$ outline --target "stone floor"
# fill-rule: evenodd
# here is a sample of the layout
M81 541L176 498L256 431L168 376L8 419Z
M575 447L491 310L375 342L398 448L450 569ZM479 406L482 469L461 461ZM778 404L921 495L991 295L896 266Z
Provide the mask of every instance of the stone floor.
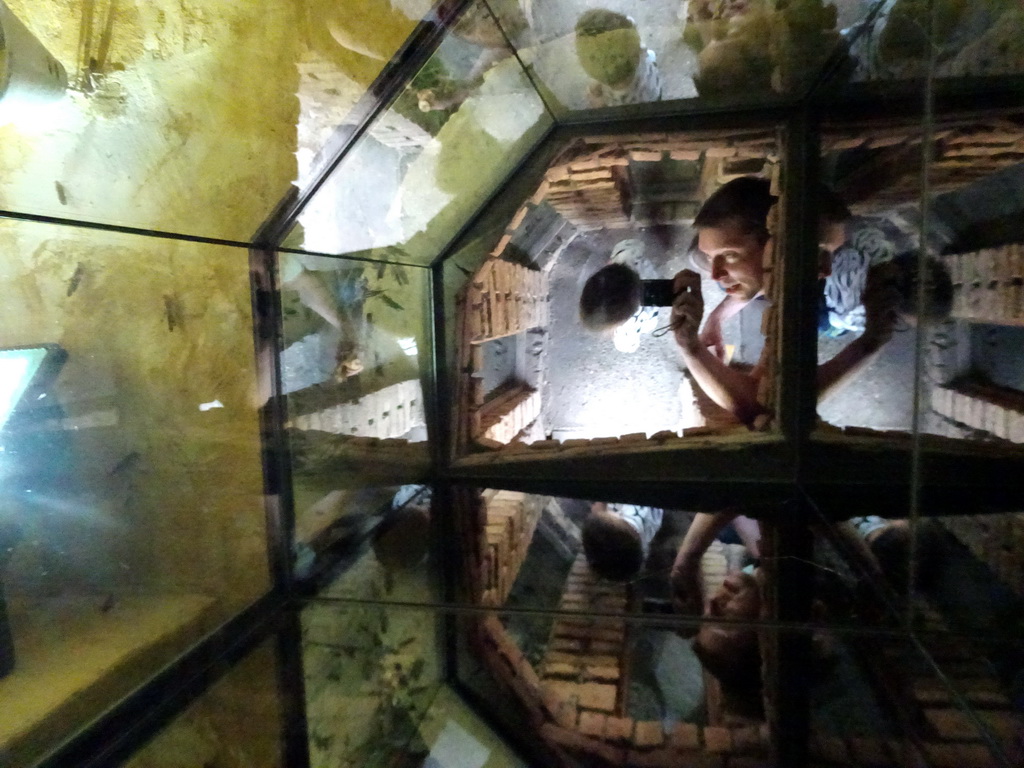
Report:
M616 350L610 337L589 333L580 326L577 316L578 296L586 279L604 264L613 245L625 237L640 237L648 246L647 253L657 273L668 278L684 267L684 243L689 243L689 230L609 230L581 234L570 244L551 271L552 304L549 366L545 404L545 423L548 431L557 439L605 436L679 428L681 417L678 391L683 365L671 335L643 337L638 351L629 355ZM879 429L909 429L911 425L915 331L909 328L899 331L873 362L819 407L822 418L835 425L854 425ZM725 326L726 342L738 347L751 344L760 329L738 322L743 313ZM838 339L822 338L819 343L820 360L828 360L856 337L851 333ZM721 292L707 279L703 286L707 312L722 299ZM667 324L668 310L662 310L661 324Z
M651 231L611 230L581 234L568 246L552 269L550 281L552 299L547 389L544 393L545 423L549 432L557 439L600 437L644 431L649 433L678 427L680 416L678 390L681 374L681 362L670 334L660 337L644 336L636 353L628 354L617 351L610 336L597 335L583 329L578 320L578 298L586 279L605 264L612 246L623 238L638 237L646 241L648 256L656 270L667 277L675 273L680 260L675 241L666 244ZM668 310L662 310L660 322L667 325Z

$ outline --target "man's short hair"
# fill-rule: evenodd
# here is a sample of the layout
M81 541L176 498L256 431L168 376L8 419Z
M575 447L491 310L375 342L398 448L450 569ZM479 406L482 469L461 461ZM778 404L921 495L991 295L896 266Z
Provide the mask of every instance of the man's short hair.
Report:
M621 325L633 315L639 307L643 297L642 284L638 274L628 266L621 264L609 264L598 271L587 280L581 293L579 304L579 313L582 324L590 330L601 331Z
M744 176L732 180L723 185L705 200L694 220L694 227L698 229L736 225L745 234L753 234L763 241L768 239L767 222L768 213L776 199L770 192L770 183L767 179L751 176Z
M627 581L633 578L643 566L644 555L640 534L627 523L620 525L615 524L622 519L603 513L591 513L584 521L581 534L583 549L590 567L598 576L611 581Z
M820 184L818 190L818 202L819 220L823 223L830 223L840 224L851 218L851 212L838 194L824 184Z

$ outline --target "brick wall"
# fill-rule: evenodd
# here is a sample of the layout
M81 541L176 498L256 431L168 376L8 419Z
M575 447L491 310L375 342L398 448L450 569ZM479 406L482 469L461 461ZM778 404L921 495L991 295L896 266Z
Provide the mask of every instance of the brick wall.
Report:
M543 500L520 493L508 491L487 492L483 495L486 520L484 532L486 544L482 568L482 604L499 606L504 603L519 573L543 510Z
M637 721L624 715L627 668L627 628L624 619L592 619L592 613L623 612L626 607L626 586L595 579L581 554L570 572L560 608L566 615L553 622L550 641L538 670L527 661L496 615L478 622L470 634L472 648L499 685L519 702L530 723L561 766L666 766L693 765L741 768L762 765L768 753L768 732L764 726L728 727L678 723L666 727L661 721ZM524 553L530 527L529 516L521 512L530 497L504 492L487 492L486 497L463 498L462 524L486 533L486 550L499 562L509 559L504 583L514 580L512 564ZM710 579L724 570L724 554L716 549L705 565ZM468 559L480 563L470 569L482 574L489 571L489 554L470 555ZM493 599L490 585L481 592L485 603Z
M716 186L729 178L728 165L747 159L776 162L776 138L772 132L758 131L749 133L721 132L692 133L686 136L672 136L660 133L584 138L570 144L550 168L532 201L545 201L580 230L624 228L631 224L631 190L629 167L631 163L651 163L668 160L702 163L704 180ZM695 190L694 203L704 199L711 191L703 183Z
M467 340L474 344L519 333L532 328L548 326L548 290L546 274L493 256L484 263L468 282L465 309L468 319Z
M470 420L470 432L477 444L489 448L497 448L509 443L540 416L541 406L540 392L524 385L516 384L499 390L486 401L471 407L469 416Z
M918 608L924 627L931 632L922 637L923 646L949 680L953 687L962 694L979 719L1014 765L1024 764L1024 716L1016 712L994 670L971 640L964 637L944 634L950 630L942 616L926 604ZM954 768L965 765L982 766L999 764L986 755L988 750L974 721L960 708L947 688L928 672L909 677L910 692L923 717L924 750L936 766Z
M607 712L609 692L597 687L584 688L588 685L600 686L601 682L577 683L577 688L570 690L538 675L496 616L489 616L477 624L473 648L498 684L517 700L546 747L557 760L557 765L566 768L617 766L676 768L680 766L699 766L707 768L752 768L765 765L768 753L768 732L766 726L725 727L678 723L667 726L660 721L641 721ZM602 632L615 633L614 622L588 624L585 629L595 640Z
M1004 764L992 755L973 719L962 710L952 692L929 665L923 662L916 647L903 639L878 637L850 638L850 644L902 738L814 733L810 753L820 765L854 765L885 766L926 765L936 768L993 768ZM994 670L967 638L949 634L949 628L940 614L919 598L914 604L922 646L953 686L965 699L1014 765L1021 764L1024 729L1024 717L1016 712Z
M549 319L547 273L505 260L502 256L522 226L533 204L528 202L518 211L490 256L466 284L457 298L456 311L458 319L457 346L459 376L456 388L455 433L460 452L472 443L479 447L496 449L510 442L539 417L541 409L540 393L524 387L497 393L486 403L482 380L478 375L484 363L482 344L488 341L548 327Z
M921 131L919 121L901 126L860 125L838 130L830 130L822 139L823 154L852 149L873 150L873 159L859 165L857 174L851 174L844 188L837 190L856 211L862 210L856 203L866 202L865 208L878 209L917 199L920 195ZM959 188L1024 160L1024 144L1021 140L1021 129L1011 123L1016 117L1002 116L998 119L970 118L939 118L932 135L934 145L930 148L929 177L932 194L937 194Z
M969 380L961 380L948 386L935 386L931 392L931 407L936 413L962 425L985 432L1013 443L1024 443L1024 396L1020 392Z
M334 434L383 439L397 438L407 433L410 429L424 425L422 388L419 380L415 379L398 383L364 395L356 403L345 403L294 417L288 425L300 430L315 430Z
M624 708L627 639L624 621L593 620L587 617L593 612L625 612L627 598L626 585L601 580L590 570L585 555L581 553L571 567L559 610L579 615L571 618L559 618L554 621L540 672L545 691L561 697L574 712L563 724L575 725L585 714L621 715Z
M936 518L979 560L984 563L1000 581L1020 595L1024 597L1024 512L971 516L952 516Z
M953 285L953 298L952 317L968 321L1005 325L1024 325L1024 246L1018 243L966 253L943 256L942 261L949 272Z

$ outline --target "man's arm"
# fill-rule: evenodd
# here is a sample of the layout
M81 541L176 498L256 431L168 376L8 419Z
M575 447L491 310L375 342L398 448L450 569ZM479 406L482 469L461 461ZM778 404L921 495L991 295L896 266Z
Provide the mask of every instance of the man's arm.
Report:
M712 514L708 513L700 513L696 514L675 557L670 576L674 603L678 612L690 614L699 614L703 607L703 597L700 579L700 563L702 557L721 530L738 516L737 510L727 510Z
M302 303L340 331L340 337L336 355L338 363L334 376L340 381L359 373L364 369L359 357L359 338L358 329L347 311L339 306L337 301L320 278L308 269L302 268L297 274L285 281L284 285L296 291Z
M706 347L699 337L698 332L704 308L699 275L691 270L683 270L674 277L676 298L673 308L673 330L685 363L699 386L716 404L732 413L742 422L749 425L764 410L757 400L758 378L729 367Z

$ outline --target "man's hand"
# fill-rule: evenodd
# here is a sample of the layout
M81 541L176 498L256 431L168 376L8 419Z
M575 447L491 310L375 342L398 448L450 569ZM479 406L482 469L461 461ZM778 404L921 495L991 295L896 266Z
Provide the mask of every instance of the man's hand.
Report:
M701 290L700 277L696 272L686 269L678 273L674 278L673 285L675 298L672 309L672 326L677 343L686 351L696 352L701 343L698 333L704 310L704 304Z
M699 559L695 560L687 558L683 559L677 557L670 574L670 583L673 605L676 611L682 615L697 616L701 615L703 611L703 592L700 579L700 566Z
M357 344L347 339L341 339L336 351L336 366L334 372L334 378L336 382L340 383L360 373L363 369L363 365L360 359Z

